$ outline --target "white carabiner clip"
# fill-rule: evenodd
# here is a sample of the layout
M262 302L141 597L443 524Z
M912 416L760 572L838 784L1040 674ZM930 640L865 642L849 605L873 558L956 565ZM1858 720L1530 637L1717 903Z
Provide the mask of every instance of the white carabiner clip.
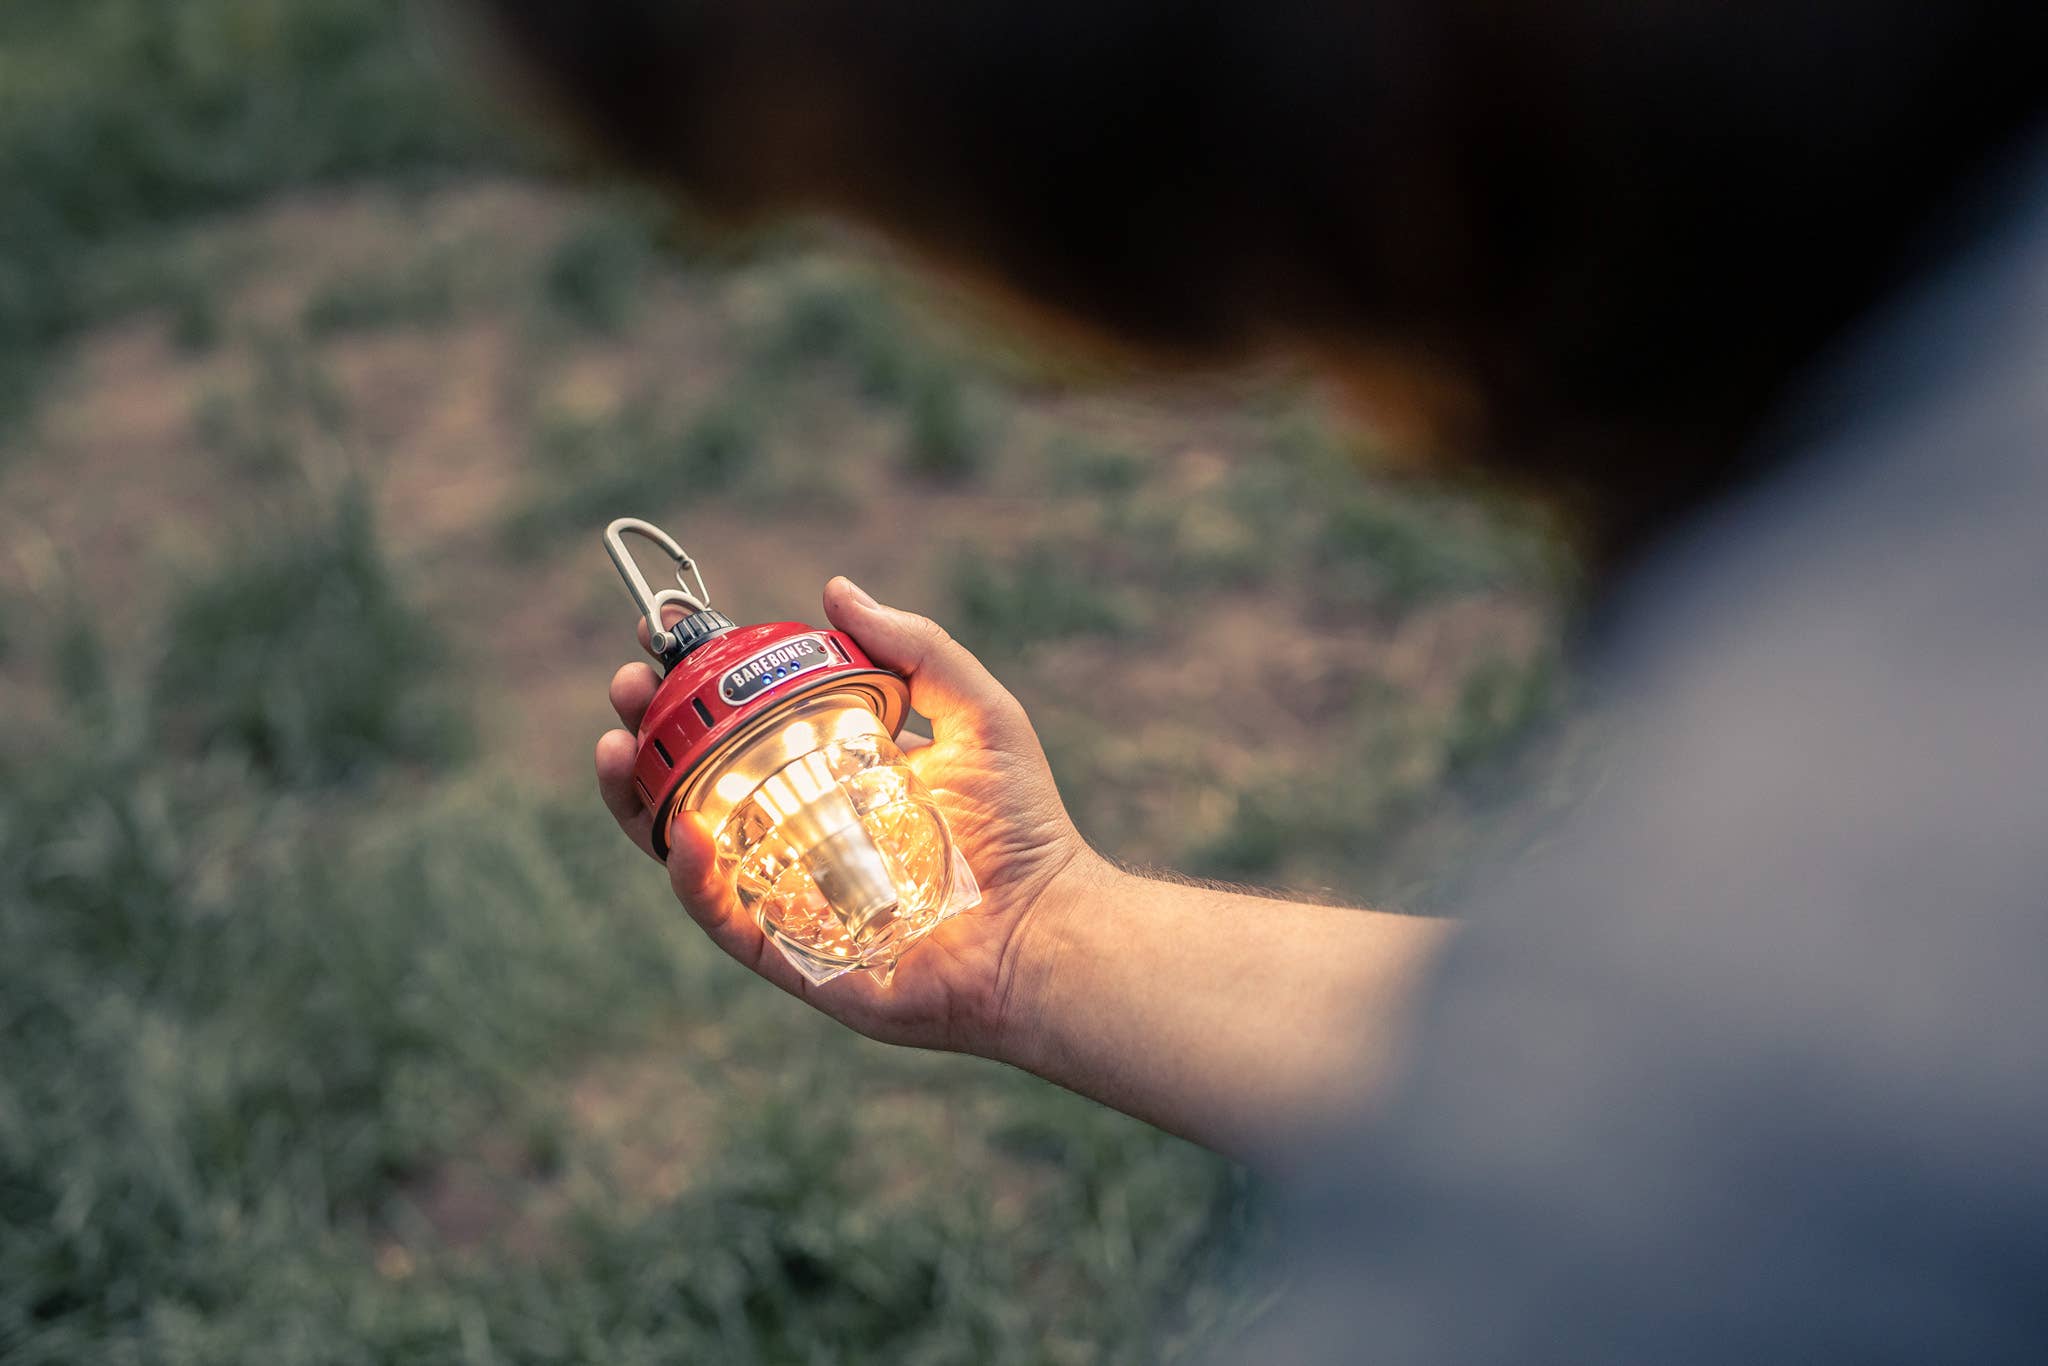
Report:
M619 518L609 524L604 534L606 549L646 621L652 651L666 662L679 643L676 634L664 628L663 607L672 602L697 613L709 608L708 590L698 565L668 533L638 518ZM659 547L674 563L678 588L652 591L623 538L628 534L635 534Z

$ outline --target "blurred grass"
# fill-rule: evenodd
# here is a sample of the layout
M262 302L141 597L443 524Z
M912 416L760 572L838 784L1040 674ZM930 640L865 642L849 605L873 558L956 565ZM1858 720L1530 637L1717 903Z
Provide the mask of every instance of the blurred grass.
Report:
M180 592L156 669L135 669L74 616L57 632L63 738L0 780L0 1356L27 1363L129 1357L217 1362L504 1360L1130 1361L1245 1308L1219 1287L1227 1252L1258 1235L1241 1180L1216 1159L1024 1079L869 1047L722 962L584 803L564 811L472 778L423 792L400 783L391 761L412 761L434 683L413 616L352 496L320 527L238 551ZM715 1039L700 1086L743 1102L684 1119L708 1135L680 1195L657 1197L614 1174L586 1140L556 1070L588 1050L695 1049ZM500 1229L520 1226L524 1201L551 1205L524 1255L462 1253L438 1242L423 1181L483 1132L519 1152ZM980 1116L969 1139L933 1129L922 1108L955 1090Z
M403 599L380 552L367 495L352 485L318 514L289 518L179 593L162 617L164 648L154 691L160 729L189 731L198 747L230 750L275 781L305 783L362 775L389 763L445 760L462 752L463 717L429 690L438 649L432 625Z
M1018 1077L875 1049L794 1007L719 961L586 801L558 806L464 769L457 672L353 483L317 500L292 491L355 435L355 414L321 348L339 338L448 323L462 294L449 253L326 275L295 310L296 334L238 332L225 303L246 262L169 227L293 187L349 177L411 178L501 155L447 94L444 68L399 0L100 0L10 5L0 23L0 392L20 403L80 329L135 307L161 310L179 352L247 351L246 377L198 381L191 435L277 514L227 535L119 640L100 638L74 601L0 600L10 667L42 669L56 724L6 745L0 810L0 1357L12 1362L1089 1361L1146 1359L1244 1318L1229 1252L1260 1235L1243 1178L1210 1156ZM758 452L778 368L844 364L864 397L904 404L904 466L934 478L964 478L980 453L959 375L909 355L877 294L796 302L759 387L686 411L635 400L608 411L545 411L533 430L534 496L513 521L529 537L588 524L662 480L705 492L738 486ZM661 1095L702 1076L699 1152L680 1191L645 1189L576 1107L591 1056L673 1056ZM615 338L635 325L654 250L638 219L603 213L561 239L537 276L540 302L575 332ZM480 1148L511 1151L484 1248L463 1247L433 1208L439 1182ZM920 1105L952 1092L979 1117L953 1142Z
M231 475L257 484L292 472L307 447L331 446L344 437L351 421L347 400L334 376L299 338L265 335L252 345L252 373L239 383L205 387L192 403L191 422L195 437Z
M910 474L941 480L962 480L973 472L982 459L983 438L969 404L965 382L954 369L929 363L912 378L907 403L907 439L903 466Z
M1447 813L1476 832L1504 800L1495 765L1566 714L1553 618L1530 645L1525 624L1543 621L1568 573L1542 523L1529 512L1433 484L1361 473L1370 464L1311 403L1295 400L1256 414L1248 429L1249 459L1212 463L1196 452L1197 478L1158 471L1168 452L1147 459L1072 431L1055 434L1037 459L1044 496L1061 509L1056 531L1003 553L963 549L950 567L949 623L1035 702L1057 775L1086 832L1114 847L1136 839L1173 868L1226 880L1297 883L1313 891L1386 903L1396 864L1467 853L1458 837L1443 847L1410 838L1420 824ZM1124 674L1156 654L1200 675L1213 667L1207 657L1273 651L1283 636L1381 635L1392 641L1464 607L1495 615L1506 636L1450 655L1448 687L1364 677L1348 697L1313 702L1313 740L1269 752L1228 735L1303 705L1286 695L1287 663L1251 700L1255 710L1210 718L1211 733L1132 737L1163 720L1134 704L1118 722L1099 719L1129 689ZM1034 691L1034 664L1047 643L1097 641L1119 647L1082 682L1060 670ZM1280 633L1199 647L1217 607L1253 596ZM1413 865L1397 878L1405 899L1432 903L1444 885L1434 869ZM1210 762L1236 752L1239 776L1220 786ZM1177 793L1139 814L1133 792ZM1202 805L1177 794L1193 791L1223 798Z
M112 304L97 281L97 254L132 236L290 188L367 175L412 176L513 157L506 143L477 119L474 101L458 98L450 54L436 51L419 8L397 0L15 0L0 9L0 411L24 404L53 347ZM203 314L188 318L191 335L204 335Z
M1561 690L1555 657L1541 652L1525 658L1493 657L1474 667L1448 705L1382 696L1346 722L1331 726L1325 747L1313 763L1264 775L1233 794L1231 814L1219 832L1184 849L1178 863L1192 873L1235 881L1265 881L1289 863L1361 875L1385 862L1387 850L1405 825L1444 800L1447 791L1505 753L1559 710Z
M786 382L822 369L840 368L851 375L861 396L881 402L899 401L909 392L914 375L925 364L900 309L875 281L841 272L809 272L799 269L793 276L771 324L753 344L752 371L766 383Z
M1368 477L1312 406L1292 400L1222 424L1216 458L1023 396L922 323L877 273L807 249L744 268L674 256L638 200L608 197L478 275L492 241L422 237L415 251L314 270L274 308L242 297L261 247L209 215L336 180L414 187L465 170L530 165L455 89L459 69L403 0L21 0L0 10L0 398L26 404L82 333L133 309L161 315L185 434L221 482L204 553L103 636L70 598L0 593L3 682L50 703L0 718L0 1349L6 1362L1138 1362L1192 1355L1258 1312L1270 1247L1255 1188L1223 1161L1014 1073L860 1042L719 960L586 796L537 793L474 756L476 670L439 641L461 624L394 530L429 484L380 501L362 448L433 408L416 346L380 372L380 341L487 327L515 358L486 403L468 370L445 382L510 430L511 493L473 510L489 571L528 585L566 537L650 503L760 525L801 501L859 512L871 487L925 509L936 613L1029 695L1067 794L1088 821L1185 868L1244 878L1302 870L1370 889L1405 833L1557 711L1556 655L1509 641L1447 653L1439 687L1373 680L1321 705L1313 739L1221 776L1202 741L1260 716L1199 717L1161 742L1061 669L1183 659L1215 603L1272 602L1290 631L1393 635L1541 576L1542 547L1511 516L1441 493ZM446 1189L480 1169L489 1194L451 1214ZM628 1141L604 1127L616 1110L653 1132ZM17 430L0 462L40 455Z
M555 246L545 264L542 277L544 299L557 316L599 335L614 336L624 331L637 315L643 301L643 287L654 266L654 246L649 217L624 205L612 205L587 217Z
M1051 546L1034 545L1018 560L994 560L974 553L958 556L951 575L954 597L951 629L977 653L991 660L1010 659L1034 645L1075 636L1105 634L1134 624L1131 613L1102 581L1089 575L1075 559Z
M762 453L764 416L745 393L734 393L682 414L672 414L650 397L639 397L597 412L543 411L534 428L533 451L539 474L528 497L514 510L505 527L505 545L516 554L536 554L558 539L585 534L616 516L619 508L639 505L670 490L695 499L731 491L743 483Z
M452 251L436 251L389 271L352 273L328 278L307 300L301 312L300 329L310 338L319 339L343 333L381 330L396 327L430 327L449 321L457 307L457 262Z

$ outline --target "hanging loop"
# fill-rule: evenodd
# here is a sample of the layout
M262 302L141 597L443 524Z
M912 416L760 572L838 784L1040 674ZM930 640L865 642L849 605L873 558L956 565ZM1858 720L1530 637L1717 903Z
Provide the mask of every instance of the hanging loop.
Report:
M693 613L705 611L709 607L708 592L700 567L666 531L638 518L620 518L609 524L604 534L605 548L647 623L652 651L666 660L679 644L677 635L664 627L663 608L673 602ZM631 533L655 545L672 560L678 588L653 591L623 538Z

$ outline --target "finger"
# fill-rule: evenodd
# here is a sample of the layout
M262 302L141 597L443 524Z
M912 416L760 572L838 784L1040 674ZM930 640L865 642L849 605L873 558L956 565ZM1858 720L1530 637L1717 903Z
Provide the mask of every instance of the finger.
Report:
M728 881L717 873L715 845L701 814L693 811L680 811L672 821L668 833L670 847L666 863L673 891L694 919L707 930L712 930L737 908Z
M610 701L622 725L629 730L637 731L647 708L655 694L660 681L652 668L644 663L635 662L622 666L615 674L609 686Z
M967 649L928 618L881 605L843 575L827 584L824 602L826 614L835 626L851 635L876 663L902 674L910 683L912 705L931 721L934 741L974 737L999 743L1029 729L1020 705Z
M600 793L607 808L629 838L651 858L656 857L651 843L652 815L641 798L633 779L637 747L634 737L625 730L611 730L600 736L595 749L595 764Z

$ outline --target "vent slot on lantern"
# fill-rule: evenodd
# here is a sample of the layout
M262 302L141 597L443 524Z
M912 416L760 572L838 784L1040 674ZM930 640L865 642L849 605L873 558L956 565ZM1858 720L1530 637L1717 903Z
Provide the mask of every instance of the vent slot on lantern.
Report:
M653 749L655 750L664 766L670 768L674 768L674 761L666 747L657 736L651 740Z
M713 725L713 719L709 710L701 698L692 698L691 703L694 710L701 721L707 729Z

